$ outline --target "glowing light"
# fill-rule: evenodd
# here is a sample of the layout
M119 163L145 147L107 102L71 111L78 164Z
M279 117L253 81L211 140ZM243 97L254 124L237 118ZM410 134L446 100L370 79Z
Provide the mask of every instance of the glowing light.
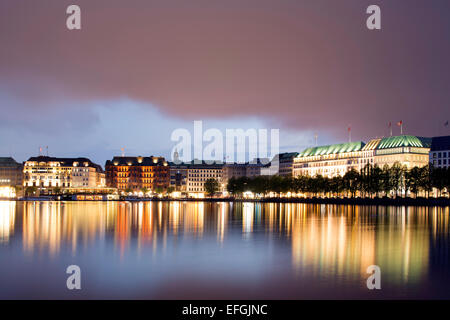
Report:
M254 193L250 191L247 191L243 193L244 198L249 199L254 199L255 197Z
M175 191L171 193L171 197L174 198L181 198L181 192L177 191Z
M14 188L12 187L7 186L3 186L1 187L0 188L0 198L12 198L16 197L16 193Z

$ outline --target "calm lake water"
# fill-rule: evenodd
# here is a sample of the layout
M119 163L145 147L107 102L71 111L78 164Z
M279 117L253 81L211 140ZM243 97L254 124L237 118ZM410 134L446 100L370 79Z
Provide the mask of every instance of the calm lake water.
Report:
M450 298L450 245L449 208L348 206L338 205L181 202L18 202L0 201L0 298L66 299L95 298L179 299L235 299L374 298ZM81 290L68 290L66 268L74 264L81 268ZM381 269L381 290L368 290L366 284L369 275L366 271L369 265L378 265Z

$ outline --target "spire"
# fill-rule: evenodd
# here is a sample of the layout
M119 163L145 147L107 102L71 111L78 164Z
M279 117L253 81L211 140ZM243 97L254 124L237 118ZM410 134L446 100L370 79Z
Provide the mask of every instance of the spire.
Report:
M176 148L175 147L174 155L173 153L173 158L174 162L179 162L179 154Z

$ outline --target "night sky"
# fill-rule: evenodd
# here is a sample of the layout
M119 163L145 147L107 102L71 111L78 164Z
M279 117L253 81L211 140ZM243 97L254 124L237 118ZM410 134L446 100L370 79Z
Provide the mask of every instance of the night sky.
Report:
M99 163L120 154L123 146L127 155L168 155L175 143L170 140L170 133L177 128L192 129L193 120L203 120L206 127L229 128L280 128L281 151L299 151L313 144L317 132L319 145L347 141L347 126L352 126L352 140L364 140L389 134L388 123L393 122L395 134L400 134L396 122L403 119L405 133L424 136L450 135L450 128L443 125L450 117L450 0L399 0L395 1L365 0L104 0L0 0L0 156L13 155L19 162L37 154L39 146L48 146L51 156L86 156ZM80 5L82 12L82 31L69 31L66 27L66 7L71 4ZM371 3L381 6L382 30L371 31L366 28L366 9Z

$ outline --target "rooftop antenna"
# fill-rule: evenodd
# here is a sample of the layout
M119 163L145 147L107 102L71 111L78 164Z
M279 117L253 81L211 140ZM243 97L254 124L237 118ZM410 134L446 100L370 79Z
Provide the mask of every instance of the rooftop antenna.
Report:
M316 132L314 136L315 142L315 146L319 145L318 144L318 136Z
M122 153L122 157L125 157L125 154L123 146L121 149Z
M39 146L39 156L41 156L42 152L42 148L43 147Z
M46 150L47 158L49 155L48 150L48 146L46 146Z
M349 144L351 141L351 125L349 125L348 128L349 140Z

